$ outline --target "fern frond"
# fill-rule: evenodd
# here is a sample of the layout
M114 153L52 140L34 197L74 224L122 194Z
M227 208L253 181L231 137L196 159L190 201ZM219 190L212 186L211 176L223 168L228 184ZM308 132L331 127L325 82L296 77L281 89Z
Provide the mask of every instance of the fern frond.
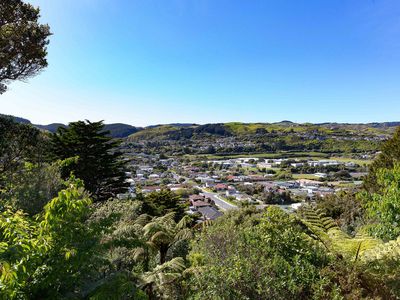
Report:
M397 240L393 240L386 243L380 244L373 248L365 250L363 254L360 259L363 261L368 262L376 260L385 259L393 260L398 261L400 262L400 237L398 237Z
M305 224L311 233L311 237L319 241L331 252L335 254L339 254L348 259L358 260L359 258L363 256L364 252L371 250L382 244L381 240L360 233L353 238L344 232L338 227L333 219L326 216L320 211L308 206L303 209L301 217L302 224Z

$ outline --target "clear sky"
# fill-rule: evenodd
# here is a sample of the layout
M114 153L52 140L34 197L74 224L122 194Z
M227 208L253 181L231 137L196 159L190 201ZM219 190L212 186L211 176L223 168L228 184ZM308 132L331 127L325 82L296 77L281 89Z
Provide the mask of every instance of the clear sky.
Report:
M42 22L50 24L53 34L48 51L49 67L26 83L12 83L9 91L0 96L0 113L12 114L30 119L34 123L68 122L80 119L101 120L139 125L179 122L210 123L231 121L254 122L271 122L285 120L300 122L360 122L400 120L400 0L394 0L184 0L29 0L42 8Z

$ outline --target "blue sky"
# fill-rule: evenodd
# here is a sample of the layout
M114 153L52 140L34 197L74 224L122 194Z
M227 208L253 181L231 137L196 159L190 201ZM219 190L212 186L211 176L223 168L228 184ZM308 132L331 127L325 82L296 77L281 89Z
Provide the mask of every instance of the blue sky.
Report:
M0 112L25 117L36 123L67 122L82 119L98 120L103 119L108 123L122 122L140 126L154 124L178 122L210 123L231 121L252 122L271 122L285 120L300 122L360 122L400 120L400 0L336 0L332 1L310 0L299 1L295 0L140 0L30 0L33 4L41 7L43 21L50 24L53 34L49 48L49 67L26 83L13 83L8 92L0 96Z

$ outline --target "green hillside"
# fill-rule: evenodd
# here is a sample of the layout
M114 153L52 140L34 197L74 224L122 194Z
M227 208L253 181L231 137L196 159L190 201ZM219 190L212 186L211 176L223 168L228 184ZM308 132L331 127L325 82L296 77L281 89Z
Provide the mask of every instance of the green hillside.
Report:
M329 123L317 124L306 123L302 124L285 121L277 123L246 123L234 122L187 126L183 127L171 125L162 125L147 127L140 131L129 136L128 141L147 140L154 140L152 139L164 140L173 139L171 140L196 138L204 136L234 136L253 135L276 134L303 134L329 136L333 135L338 136L368 136L373 137L382 136L382 138L389 137L400 123L396 122L388 123L352 124Z

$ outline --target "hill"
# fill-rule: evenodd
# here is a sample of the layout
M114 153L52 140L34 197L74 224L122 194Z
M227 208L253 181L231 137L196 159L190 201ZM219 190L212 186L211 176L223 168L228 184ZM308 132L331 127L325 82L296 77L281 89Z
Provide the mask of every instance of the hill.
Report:
M110 131L110 135L114 138L125 138L143 129L141 128L126 124L120 123L114 123L110 124L105 124L104 130ZM26 124L30 124L42 130L48 131L53 133L56 132L59 127L67 128L67 125L60 123L53 123L46 125L32 124L30 120L18 117L7 115L0 114L0 116L12 118L16 122Z
M273 123L244 123L236 122L208 124L202 125L192 124L189 126L179 126L171 124L165 125L148 126L139 132L133 134L128 137L128 141L151 140L180 140L213 136L240 136L251 135L274 134L301 134L311 136L320 135L327 136L331 135L340 136L359 136L375 138L377 137L382 138L389 137L397 126L400 126L400 122L371 123L363 124L320 123L320 124L305 123L301 124L288 121Z
M162 125L147 127L140 131L129 136L126 141L132 147L141 151L145 148L147 152L160 152L168 155L201 154L230 155L241 154L274 153L278 151L289 151L335 153L374 153L379 150L381 143L392 135L395 129L400 123L396 122L357 124L324 123L320 124L305 123L301 124L288 121L273 123L244 123L236 122L199 125L194 124L186 127L167 125Z

